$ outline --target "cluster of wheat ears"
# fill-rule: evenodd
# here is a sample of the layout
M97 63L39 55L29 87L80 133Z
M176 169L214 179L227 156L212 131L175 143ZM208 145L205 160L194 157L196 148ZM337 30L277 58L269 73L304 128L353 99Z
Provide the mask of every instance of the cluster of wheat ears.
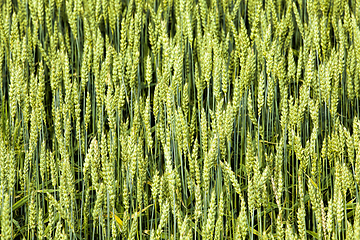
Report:
M2 0L0 7L0 239L216 239L360 239L360 100L360 0Z

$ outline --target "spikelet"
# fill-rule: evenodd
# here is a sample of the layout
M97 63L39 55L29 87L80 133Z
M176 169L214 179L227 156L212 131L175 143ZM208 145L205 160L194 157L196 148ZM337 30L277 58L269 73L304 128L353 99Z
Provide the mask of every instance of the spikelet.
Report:
M203 152L207 152L208 146L208 129L206 115L204 109L202 109L201 112L201 125L200 123L201 131L201 144L203 151Z
M2 238L7 240L12 238L12 233L11 224L10 220L11 220L10 198L8 193L6 191L5 193L2 200L2 205L1 222ZM32 225L28 224L31 226L34 226Z
M224 207L224 195L222 191L220 194L220 198L218 202L218 216L215 227L215 240L219 240L221 238L221 234L223 231L222 227L223 223Z
M211 197L210 204L208 210L207 217L206 226L204 222L204 238L207 239L212 239L213 237L214 225L215 221L216 207L216 195L214 190L213 189L211 193Z
M248 99L247 103L248 109L249 117L253 125L257 126L257 119L256 119L254 110L253 106L253 102L251 97L252 95L249 89L248 94Z
M168 199L161 208L161 216L156 233L156 235L155 239L160 239L161 235L162 229L166 224L166 222L168 219L170 208L169 210L170 206Z
M206 151L205 154L204 164L203 171L203 188L204 192L208 192L209 191L210 181L210 176L211 168L213 167L215 160L217 156L217 145L218 139L216 135L214 135L213 139L212 139L210 147L207 153Z
M301 175L298 175L299 190L299 194L300 200L299 198L300 203L300 207L298 208L297 215L297 224L299 231L300 239L304 240L305 238L306 240L306 234L305 215L306 217L304 202L304 196L303 181Z
M202 213L202 205L201 192L200 188L201 189L199 185L196 185L195 188L195 208L194 212L195 216L195 227L200 218Z
M225 162L220 162L220 163L225 175L229 178L237 194L240 194L238 195L242 196L240 185L237 180L236 177L235 173L232 171L230 166Z

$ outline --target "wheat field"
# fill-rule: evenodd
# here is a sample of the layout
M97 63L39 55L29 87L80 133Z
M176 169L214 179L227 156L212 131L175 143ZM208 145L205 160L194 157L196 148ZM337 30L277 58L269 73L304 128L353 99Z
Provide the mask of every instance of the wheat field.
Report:
M5 240L20 239L136 239L140 240L181 239L217 240L224 239L294 239L360 240L360 100L360 0L1 0L0 6L0 237Z

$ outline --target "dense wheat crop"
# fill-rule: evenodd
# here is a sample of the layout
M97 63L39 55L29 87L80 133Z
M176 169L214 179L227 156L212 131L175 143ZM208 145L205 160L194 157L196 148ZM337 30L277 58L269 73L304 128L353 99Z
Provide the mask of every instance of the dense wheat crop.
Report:
M360 239L360 21L360 0L68 0L2 0L0 5L0 239L212 239Z

